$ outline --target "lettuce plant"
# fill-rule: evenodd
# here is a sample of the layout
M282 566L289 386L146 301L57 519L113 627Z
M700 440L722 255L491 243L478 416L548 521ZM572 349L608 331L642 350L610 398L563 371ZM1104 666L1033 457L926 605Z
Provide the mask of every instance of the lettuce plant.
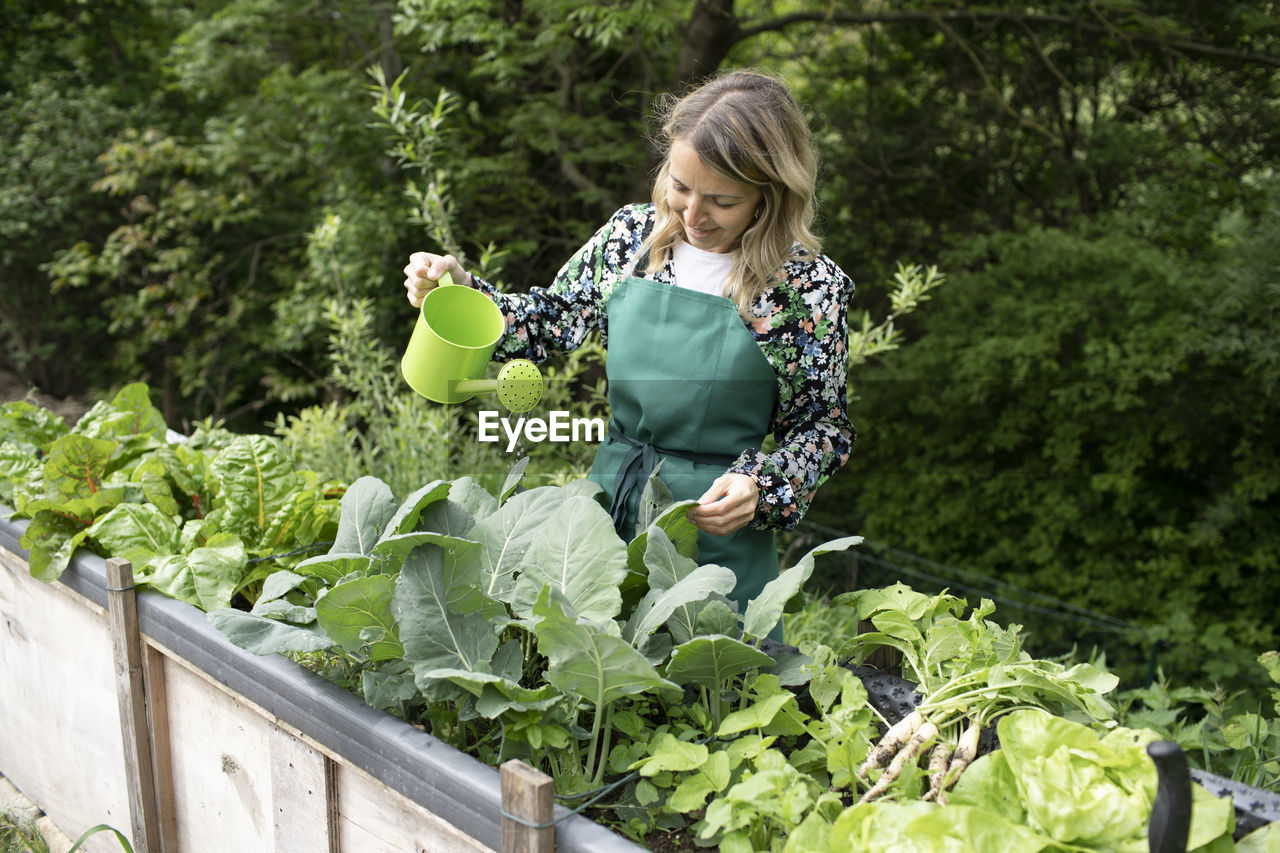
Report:
M957 784L947 807L916 799L862 803L844 810L829 824L810 822L789 838L784 850L870 851L1000 850L1019 851L1147 851L1147 826L1157 787L1156 771L1144 747L1157 736L1148 731L1117 728L1100 737L1091 727L1034 708L1008 712L997 725L1001 748L978 758ZM1231 850L1234 816L1230 800L1221 800L1194 785L1189 850ZM1243 846L1239 849L1266 849L1260 834L1257 846Z

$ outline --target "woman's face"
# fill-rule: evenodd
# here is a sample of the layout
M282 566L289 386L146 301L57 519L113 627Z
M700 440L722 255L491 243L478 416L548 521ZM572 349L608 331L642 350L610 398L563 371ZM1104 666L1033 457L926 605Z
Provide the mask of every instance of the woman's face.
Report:
M714 253L726 253L737 249L742 235L754 220L754 211L762 196L761 191L752 185L720 177L707 168L691 145L683 140L676 140L670 146L667 197L669 205L682 222L687 242L697 248Z

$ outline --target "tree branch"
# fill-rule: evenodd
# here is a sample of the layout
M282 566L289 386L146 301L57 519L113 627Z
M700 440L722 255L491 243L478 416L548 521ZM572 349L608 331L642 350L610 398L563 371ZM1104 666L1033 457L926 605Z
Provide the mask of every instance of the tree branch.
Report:
M600 186L584 173L571 158L569 147L565 144L558 131L558 126L553 122L548 128L549 135L554 146L562 175L573 187L581 192L592 195L597 199L597 204L607 217L609 203L598 201L608 195L602 192ZM570 114L572 109L573 78L568 67L558 60L551 63L560 79L558 94L559 108L562 114Z
M673 90L679 91L714 72L734 44L741 40L738 19L733 10L734 0L698 0L685 29L685 34L678 56Z
M986 88L1004 111L1016 121L1039 133L1051 144L1061 146L1062 140L1045 127L1032 119L1028 118L1012 108L1000 92L999 88L991 78L981 60L968 42L949 25L939 17L936 21L937 26L965 52L983 81Z
M1280 58L1179 38L1173 38L1121 29L1107 24L1091 23L1065 15L985 10L927 10L860 12L830 10L826 12L811 11L790 13L771 20L739 28L733 38L736 43L766 32L776 32L798 23L835 23L849 25L862 25L878 23L927 23L967 21L990 21L1070 27L1082 31L1122 39L1130 43L1142 43L1222 59L1280 67Z

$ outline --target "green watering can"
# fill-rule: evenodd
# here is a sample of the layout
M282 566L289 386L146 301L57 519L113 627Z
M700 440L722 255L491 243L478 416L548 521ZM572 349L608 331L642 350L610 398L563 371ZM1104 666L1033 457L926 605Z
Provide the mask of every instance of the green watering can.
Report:
M415 392L436 403L451 404L463 402L478 394L496 392L500 403L511 412L527 412L536 406L543 394L543 381L539 370L532 362L522 359L511 361L502 367L496 379L480 379L504 331L505 321L499 308L486 294L470 287L455 285L447 271L439 281L439 286L426 293L412 335L401 362L402 375Z

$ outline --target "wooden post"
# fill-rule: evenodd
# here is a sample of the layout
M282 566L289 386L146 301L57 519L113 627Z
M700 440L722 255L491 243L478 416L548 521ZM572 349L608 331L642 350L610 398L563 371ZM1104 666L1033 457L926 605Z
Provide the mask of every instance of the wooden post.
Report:
M176 817L177 811L174 800L171 742L164 665L165 653L143 640L142 653L146 674L145 689L150 745L155 780L156 802L160 833L160 850L164 853L178 853Z
M883 646L871 652L863 662L863 664L893 675L900 676L902 669L901 664L902 654L898 649L887 646ZM860 620L857 629L859 635L877 630L870 620Z
M338 762L327 754L323 754L323 759L325 794L326 798L326 823L329 853L341 853L341 813L339 799L338 774Z
M554 791L553 779L519 760L513 759L503 764L500 769L503 815L502 828L502 853L553 853L555 846L554 826L537 828L507 817L511 815L533 824L546 824L552 820L554 811L553 795Z
M156 797L156 783L148 727L144 669L131 562L113 557L106 561L108 604L115 665L116 685L119 708L134 848L141 853L160 853L160 825Z

